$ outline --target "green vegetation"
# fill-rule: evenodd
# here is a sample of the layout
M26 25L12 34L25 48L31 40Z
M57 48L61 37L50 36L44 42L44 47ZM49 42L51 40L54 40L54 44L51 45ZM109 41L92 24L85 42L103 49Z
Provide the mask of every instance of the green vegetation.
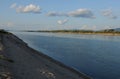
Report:
M57 33L75 33L80 34L78 33L83 34L112 34L112 35L116 34L120 34L120 31L116 31L113 29L107 29L103 30L96 31L90 30L45 30L31 31L26 31L29 32L44 32Z

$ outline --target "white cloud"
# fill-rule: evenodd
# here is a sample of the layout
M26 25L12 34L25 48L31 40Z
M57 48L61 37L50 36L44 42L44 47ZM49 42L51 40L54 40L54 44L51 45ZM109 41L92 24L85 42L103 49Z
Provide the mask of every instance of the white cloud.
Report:
M16 8L17 4L15 3L14 3L9 7L12 8Z
M6 26L10 27L14 26L14 23L13 22L9 22L5 24L7 25Z
M77 10L65 13L54 12L50 12L46 15L51 16L65 16L72 17L76 17L89 18L95 18L95 17L91 10L85 9L79 9Z
M88 31L88 25L84 25L79 29L84 30L86 30L87 29Z
M110 18L113 19L117 19L118 17L114 15L111 15Z
M49 12L48 11L47 16L68 16L64 13L61 13L53 11L54 12Z
M112 10L110 9L106 9L108 10L103 10L102 13L104 16L110 16L112 14Z
M61 25L62 25L68 22L68 19L64 19L66 20L58 20L57 23Z
M40 13L41 11L41 10L40 6L39 6L32 4L31 4L24 6L18 5L20 6L16 6L16 4L12 4L11 7L12 8L13 8L17 11L15 12L22 13Z
M112 10L111 9L107 9L102 11L102 15L111 19L117 19L117 16L114 15Z
M97 26L95 24L92 28L93 30L97 30Z
M95 18L95 17L91 10L87 9L79 9L68 13L69 16L76 17L89 18Z
M112 29L112 26L108 26L110 25L106 26L105 25L104 29Z
M97 30L97 26L96 25L92 26L84 25L79 29L84 30Z

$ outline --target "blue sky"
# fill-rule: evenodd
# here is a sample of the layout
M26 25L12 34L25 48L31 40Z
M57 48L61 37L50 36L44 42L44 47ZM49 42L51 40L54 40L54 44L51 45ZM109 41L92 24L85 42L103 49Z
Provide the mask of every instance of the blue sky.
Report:
M20 30L43 30L62 29L90 29L94 30L110 28L119 28L120 26L120 7L120 0L1 0L0 3L0 27L1 29Z

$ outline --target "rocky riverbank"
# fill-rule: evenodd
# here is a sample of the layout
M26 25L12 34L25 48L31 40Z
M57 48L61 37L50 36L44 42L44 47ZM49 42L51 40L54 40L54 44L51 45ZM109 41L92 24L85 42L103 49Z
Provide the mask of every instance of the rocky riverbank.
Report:
M35 50L31 48L24 42L20 39L14 35L12 34L0 33L0 57L1 55L0 64L0 79L91 79L91 78L82 73L80 73L69 67L68 67L61 63L51 58L50 57L43 54L42 53Z

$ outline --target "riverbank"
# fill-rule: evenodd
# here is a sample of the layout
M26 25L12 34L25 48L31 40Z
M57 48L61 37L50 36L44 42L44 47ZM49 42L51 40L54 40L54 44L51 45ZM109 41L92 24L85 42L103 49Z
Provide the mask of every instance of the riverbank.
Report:
M4 33L0 34L0 52L1 56L2 55L8 59L12 60L14 62L3 61L5 60L0 60L0 75L1 73L0 77L7 75L9 79L90 79L90 78L86 76L86 75L75 70L69 67L68 67L61 63L41 53L31 48L25 43L20 39L12 34L5 34ZM5 73L4 75L2 74Z
M40 30L36 31L31 30L27 31L21 31L24 32L39 32L42 33L40 32L45 33L58 33L71 34L78 34L91 35L103 35L107 36L105 35L116 36L120 36L120 31L116 31L113 29L107 29L105 30L98 31L88 30L44 30L38 31Z
M120 33L73 33L69 32L71 33L64 33L67 34L76 34L89 35L97 35L110 36L120 36ZM60 33L62 33L61 31Z
M50 33L63 34L75 34L88 35L96 35L109 36L120 36L120 33L83 33L79 32L81 33L71 32L43 32L31 31L21 31L24 32L31 32L44 33Z

